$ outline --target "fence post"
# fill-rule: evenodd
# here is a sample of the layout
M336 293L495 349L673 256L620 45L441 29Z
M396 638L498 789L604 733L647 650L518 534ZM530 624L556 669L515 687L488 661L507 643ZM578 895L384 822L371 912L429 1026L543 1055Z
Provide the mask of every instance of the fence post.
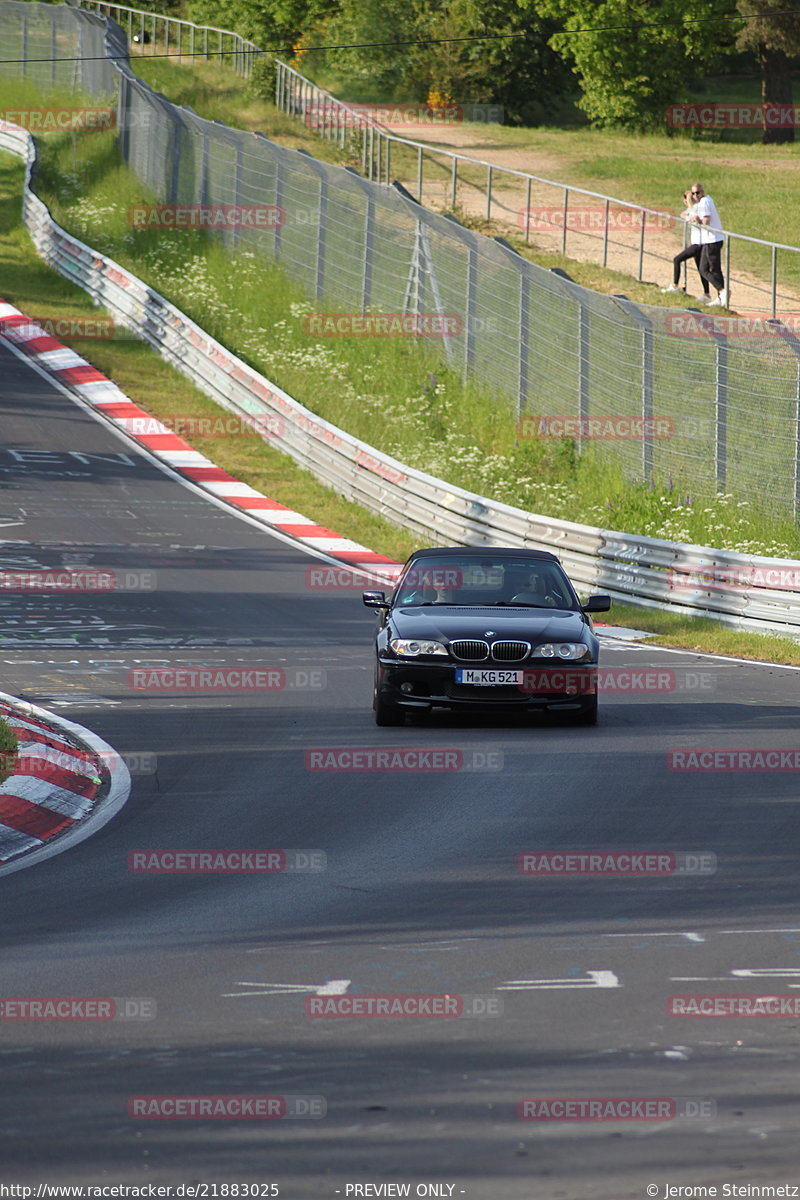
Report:
M645 236L645 230L647 213L641 209L641 224L640 241L638 261L638 272L637 279L641 283L643 275L643 263Z
M730 258L731 238L729 233L725 239L725 254L726 260L725 275L726 287L730 293Z
M238 207L241 203L241 187L243 163L243 151L241 142L241 138L236 138L235 145L235 167L234 190L234 198L233 203ZM241 227L235 224L233 225L231 242L234 252L241 238ZM206 139L204 135L203 140L205 146Z
M422 201L422 190L423 168L422 147L421 144L418 149L417 191L417 199L420 204Z
M727 340L724 335L715 333L716 350L715 357L715 471L718 487L725 491L727 484L727 397L728 387Z
M280 153L275 157L275 206L279 216L283 213L284 173L283 159ZM276 261L280 259L281 251L282 220L280 218L276 223L273 250Z
M530 228L531 200L532 180L528 178L526 196L525 238L526 244L529 244L530 240Z
M565 187L564 190L563 213L562 244L561 251L562 255L566 255L567 237L568 211L568 205L569 189Z
M326 235L327 229L326 220L328 193L328 183L327 174L323 165L316 160L307 150L298 148L295 152L302 154L318 178L319 182L319 211L315 282L316 297L319 301L324 297L325 283L325 273Z
M457 201L457 156L453 154L451 177L451 208L455 209Z
M795 391L795 439L794 462L794 496L793 513L795 521L800 521L800 357L798 355Z
M490 164L487 169L487 195L486 218L487 223L491 220L492 181L492 167Z
M375 202L373 191L353 167L348 166L344 169L357 181L365 200L365 216L363 242L362 282L361 295L361 307L363 312L367 311L372 301L372 281L375 235L375 222L374 218Z
M529 381L529 342L530 316L530 292L531 282L530 271L525 260L503 236L492 239L504 250L518 271L519 289L518 358L517 396L515 406L515 415L518 420L527 404Z
M772 302L772 317L776 318L777 282L777 246L773 244L772 249L771 280ZM728 285L729 288L729 280Z
M550 273L559 279L564 290L578 305L578 328L579 344L578 367L578 401L580 424L580 429L584 428L590 409L589 373L590 369L590 337L588 309L581 294L582 290L562 268L551 268ZM579 436L576 440L578 453L581 453L583 439Z
M793 492L793 516L796 521L800 521L800 340L794 332L777 318L766 321L765 325L774 330L788 344L795 356L796 361L794 411Z
M641 333L641 415L643 424L642 435L642 478L646 481L652 478L654 467L654 433L647 435L646 430L651 427L654 415L654 382L655 378L654 359L654 339L652 321L642 313L636 305L625 297L616 295L611 298L639 326Z
M602 255L602 266L605 268L607 264L608 240L609 214L609 201L607 198L605 202L604 219L603 252Z

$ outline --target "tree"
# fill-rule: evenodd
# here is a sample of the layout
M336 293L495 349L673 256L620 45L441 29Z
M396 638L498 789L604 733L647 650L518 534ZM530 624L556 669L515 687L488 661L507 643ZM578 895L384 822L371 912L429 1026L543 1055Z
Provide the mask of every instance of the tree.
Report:
M332 60L337 74L368 82L388 100L407 96L424 101L434 97L451 103L484 102L502 105L511 121L534 122L552 110L572 83L569 70L548 43L557 23L541 17L517 0L342 0L340 12L327 24L326 39L330 42L419 42L404 46L391 45L336 52ZM525 35L520 37L498 38L499 33Z
M663 128L667 106L686 97L686 88L695 75L714 69L732 46L733 34L729 22L695 24L691 18L707 18L727 12L727 0L528 0L541 13L560 20L563 28L551 38L551 45L572 64L583 92L579 104L595 125L644 129Z
M189 0L189 17L193 22L210 24L235 31L264 49L278 48L287 56L304 31L313 27L326 15L337 7L336 0Z
M756 13L761 14L746 21L738 35L737 44L742 48L754 48L758 55L761 77L762 100L766 110L776 105L785 106L785 111L791 110L793 94L790 59L800 54L800 14L776 15L790 7L779 0L738 0L737 6L740 13L746 17ZM795 142L794 124L780 122L767 124L766 116L763 139L764 144Z

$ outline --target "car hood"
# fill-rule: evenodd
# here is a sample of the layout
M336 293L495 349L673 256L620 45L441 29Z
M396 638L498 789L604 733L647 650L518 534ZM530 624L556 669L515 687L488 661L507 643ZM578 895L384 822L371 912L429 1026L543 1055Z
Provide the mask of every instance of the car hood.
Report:
M396 607L391 611L390 622L398 637L418 639L449 641L453 639L484 639L491 629L498 640L522 640L537 643L548 641L583 641L589 628L588 622L582 613L567 610L453 606L448 605L427 607Z

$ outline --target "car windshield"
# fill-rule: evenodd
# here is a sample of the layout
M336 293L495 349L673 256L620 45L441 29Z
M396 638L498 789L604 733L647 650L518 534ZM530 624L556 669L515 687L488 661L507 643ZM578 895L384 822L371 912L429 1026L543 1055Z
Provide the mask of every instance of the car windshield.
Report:
M416 606L450 605L483 607L488 606L577 609L576 600L566 577L558 564L545 560L504 557L492 558L490 553L485 559L461 559L447 556L422 558L412 562L398 584L393 599L395 605Z

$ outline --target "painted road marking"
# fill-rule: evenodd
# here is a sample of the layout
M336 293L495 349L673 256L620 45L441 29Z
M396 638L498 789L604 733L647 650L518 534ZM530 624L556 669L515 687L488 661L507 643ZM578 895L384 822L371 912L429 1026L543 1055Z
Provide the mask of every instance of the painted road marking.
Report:
M589 979L548 979L516 980L510 981L498 986L497 990L540 990L573 988L618 988L622 986L617 977L611 970L588 971Z
M262 989L263 990L232 993L224 993L223 997L230 998L247 996L284 995L310 993L318 995L341 995L346 993L352 980L330 980L323 984L313 985L286 984L262 982L235 981L237 986Z

